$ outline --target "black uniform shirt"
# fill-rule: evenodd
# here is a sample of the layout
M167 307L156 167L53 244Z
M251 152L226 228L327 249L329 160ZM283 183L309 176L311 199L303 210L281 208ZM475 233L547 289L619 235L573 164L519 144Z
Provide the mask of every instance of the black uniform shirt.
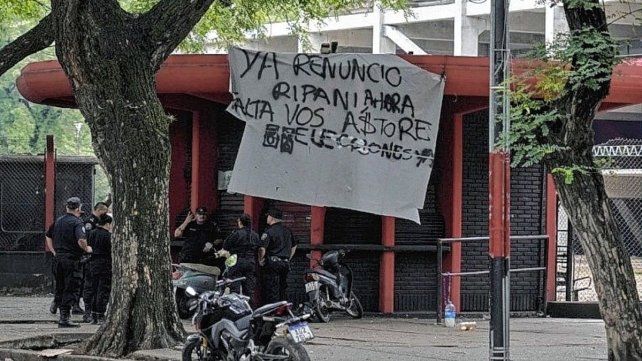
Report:
M203 256L203 249L208 241L212 243L219 237L220 231L218 226L215 222L207 221L200 225L195 221L193 221L188 224L184 233L185 241L181 252L182 254L182 258L190 261L191 262L200 260Z
M222 248L233 254L237 254L238 257L247 260L252 260L256 258L256 249L259 242L259 238L257 233L245 227L246 228L239 229L233 232L225 241Z
M111 233L103 228L97 227L94 231L90 232L88 238L88 244L93 248L92 257L96 256L101 257L111 257Z
M85 231L82 220L72 214L68 213L57 219L55 223L48 229L46 236L53 239L53 246L57 254L70 254L74 256L80 257L84 252L78 244L78 240L82 239L86 239Z
M86 232L88 233L93 230L97 228L98 218L92 212L89 216L84 219L84 224Z
M261 237L261 240L258 246L266 248L266 254L268 257L275 256L284 259L289 259L292 247L296 246L297 242L291 231L280 222L272 225L267 228Z

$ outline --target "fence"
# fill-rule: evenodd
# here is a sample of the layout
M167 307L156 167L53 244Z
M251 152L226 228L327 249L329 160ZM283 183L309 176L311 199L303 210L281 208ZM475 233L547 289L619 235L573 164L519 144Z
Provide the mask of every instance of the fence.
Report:
M44 157L40 155L25 154L21 155L0 154L0 251L44 251L43 239L44 221L44 197L45 193L44 174Z
M47 152L44 148L39 151L29 150L37 148L29 145L30 139L3 139L5 144L0 144L0 252L44 252L44 234L47 223L64 213L64 201L71 196L79 196L85 204L83 211L91 212L91 206L98 197L104 197L109 191L106 179L95 158L90 156L58 155L53 152L53 139L51 142L52 154L51 170L53 176L47 179ZM54 190L51 202L51 216L47 219L46 197L48 181L52 182L51 186Z
M606 190L617 225L621 241L631 259L637 284L639 294L642 289L642 139L615 139L594 147L593 154L597 164L601 166ZM561 301L597 301L592 274L589 268L586 256L579 241L575 235L564 210L560 207L559 214L557 289L557 299Z
M450 292L449 288L451 277L463 277L477 275L485 275L491 272L488 270L452 273L443 271L443 259L444 245L449 245L455 243L459 243L463 245L467 243L484 242L489 242L489 236L483 237L438 238L437 243L437 292L436 313L437 323L441 323L442 318L443 306L449 299ZM544 312L544 305L546 298L546 257L539 257L542 261L539 267L534 267L510 269L511 274L523 272L536 272L541 275L538 284L539 301L538 310ZM546 241L550 238L546 235L535 235L533 236L510 236L511 241L524 240L534 240L544 242L542 249L546 249Z

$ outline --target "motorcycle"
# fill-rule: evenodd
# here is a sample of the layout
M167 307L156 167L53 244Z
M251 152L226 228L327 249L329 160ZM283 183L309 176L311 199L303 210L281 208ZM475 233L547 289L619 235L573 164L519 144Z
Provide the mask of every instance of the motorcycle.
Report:
M182 351L182 360L247 361L289 360L294 361L310 361L309 356L302 344L314 337L306 321L311 315L295 316L292 312L290 303L283 301L263 306L253 311L248 303L249 297L230 292L226 287L245 278L240 278L229 280L223 279L216 282L216 290L199 294L191 286L185 291L198 299L195 315L191 321L198 333L188 336Z
M184 263L180 264L172 264L174 271L172 274L172 280L174 297L177 307L179 316L183 319L188 319L194 313L189 309L197 300L185 292L187 287L191 287L201 293L206 291L215 289L217 281L221 273L218 267L207 266L202 264Z
M311 269L307 270L304 277L305 281L305 289L308 296L309 303L308 307L316 316L319 321L326 323L330 321L330 316L333 311L344 311L350 316L357 319L363 317L363 308L358 298L354 293L353 284L353 273L351 269L344 261L347 252L343 250L338 250L326 252L320 259L313 259L309 253L306 258L316 262L316 266Z

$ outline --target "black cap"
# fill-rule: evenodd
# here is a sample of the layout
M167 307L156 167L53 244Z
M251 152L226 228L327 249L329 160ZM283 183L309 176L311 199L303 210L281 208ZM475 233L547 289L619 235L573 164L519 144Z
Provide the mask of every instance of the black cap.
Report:
M207 214L208 212L206 207L199 207L196 211L195 213L198 214Z
M104 214L100 216L97 223L98 225L103 226L107 224L111 224L113 222L113 218L110 216L106 214Z
M276 208L272 208L268 210L267 214L272 217L277 219L281 219L283 218L283 214L282 211Z
M70 209L76 209L80 207L81 203L81 202L80 198L76 197L72 197L66 200L66 207Z

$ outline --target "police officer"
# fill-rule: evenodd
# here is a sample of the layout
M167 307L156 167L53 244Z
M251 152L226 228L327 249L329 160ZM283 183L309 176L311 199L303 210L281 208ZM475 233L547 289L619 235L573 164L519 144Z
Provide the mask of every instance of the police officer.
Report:
M79 304L81 290L82 288L82 296L85 307L84 311L83 322L92 322L92 306L95 294L92 290L92 284L91 273L89 269L89 256L84 256L81 260L83 271L82 285L78 292L76 299L76 304ZM87 233L88 237L96 227L101 216L107 213L108 209L107 204L103 202L97 202L94 207L92 213L83 220L85 229ZM71 312L75 312L75 305Z
M56 220L50 234L52 239L55 252L55 279L56 285L55 302L59 305L60 313L60 318L58 324L59 328L70 327L78 327L79 325L70 322L70 315L71 309L75 301L75 295L79 285L81 274L81 270L79 262L83 252L91 253L93 249L87 244L84 226L80 218L81 210L81 200L75 196L67 200L66 205L66 214Z
M180 263L204 263L205 253L210 252L216 244L220 247L222 241L220 238L220 230L218 226L215 222L208 219L208 213L206 207L201 207L196 210L196 215L189 212L185 220L175 231L174 236L178 238L183 236L185 239L180 255Z
M243 294L250 297L254 307L253 297L256 281L256 254L259 241L258 234L251 229L251 219L248 214L244 214L237 218L237 223L238 229L233 232L223 243L223 249L218 253L226 255L235 254L238 256L236 265L230 268L227 274L229 278L234 278L245 277L245 280L241 282L240 286ZM233 292L239 292L238 284L234 284L232 288Z
M269 209L267 217L267 221L268 227L262 235L259 244L258 258L260 266L263 266L263 286L262 291L264 304L286 300L287 277L290 266L290 261L296 250L297 242L290 230L282 224L282 212L277 209Z
M89 296L94 302L85 307L92 309L92 324L102 323L104 319L104 315L109 298L111 289L112 271L111 245L112 217L106 214L102 214L98 220L96 228L88 234L88 243L93 249L91 260L89 263L91 286Z

